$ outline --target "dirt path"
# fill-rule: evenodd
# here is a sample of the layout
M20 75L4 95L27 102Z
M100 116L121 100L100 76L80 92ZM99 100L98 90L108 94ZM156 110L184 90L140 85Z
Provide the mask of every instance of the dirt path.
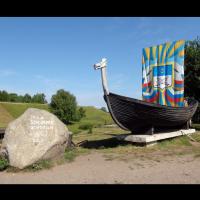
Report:
M141 184L150 183L200 183L200 175L199 171L200 167L200 157L195 157L191 155L187 155L175 156L168 158L163 157L163 160L139 159L140 158L127 160L112 159L100 153L95 153L95 152L88 155L77 157L75 161L71 163L60 165L48 170L44 170L37 172L22 172L18 173L4 172L0 172L0 183L10 183L14 184L19 183L44 183L48 184L55 183L67 184L74 183L92 183L96 184L101 183L130 183L132 184L137 183Z

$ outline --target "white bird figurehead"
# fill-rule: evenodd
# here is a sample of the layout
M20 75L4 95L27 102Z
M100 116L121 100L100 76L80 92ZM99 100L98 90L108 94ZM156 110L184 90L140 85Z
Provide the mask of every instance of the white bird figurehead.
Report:
M101 62L94 64L94 68L95 70L100 69L106 67L107 63L107 59L106 58L102 58Z

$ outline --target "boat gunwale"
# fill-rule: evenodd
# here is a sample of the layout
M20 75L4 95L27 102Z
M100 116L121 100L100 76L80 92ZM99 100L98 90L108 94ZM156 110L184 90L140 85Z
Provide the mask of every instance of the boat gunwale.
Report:
M125 100L129 102L134 102L139 104L148 106L156 108L160 108L164 109L162 108L169 110L174 110L174 111L178 109L179 110L189 110L194 108L196 104L197 107L198 105L198 101L194 99L190 99L193 101L186 107L181 107L173 106L175 107L170 106L162 105L154 103L146 102L142 100L137 99L130 97L119 95L111 92L107 95L109 98L109 95L113 95L118 97L122 100Z

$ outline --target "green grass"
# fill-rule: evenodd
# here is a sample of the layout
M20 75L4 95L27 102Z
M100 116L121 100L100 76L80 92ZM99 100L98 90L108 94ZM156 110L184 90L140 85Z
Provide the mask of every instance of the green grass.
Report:
M200 131L197 132L193 134L192 133L192 138L198 142L200 142L200 135ZM198 132L199 134L197 134Z
M88 131L83 131L78 134L74 134L73 137L73 141L76 143L80 142L84 140L93 141L97 141L97 142L99 141L108 139L113 138L114 135L122 134L123 133L127 133L127 132L117 127L102 127L98 128L93 128L93 132L92 134L88 134Z
M19 172L34 172L46 169L49 169L53 167L54 166L54 162L51 160L41 160L31 165L26 167L27 168L21 169L14 167L10 166L5 170L8 172L14 173Z
M1 102L0 104L13 118L17 118L18 117L25 112L26 109L30 108L34 108L43 109L48 111L49 109L47 104L43 104L31 103L7 103Z
M192 124L192 128L196 128L195 129L200 131L200 124Z
M111 115L99 109L95 109L97 108L90 106L86 106L88 107L83 107L86 111L86 117L84 117L81 121L81 122L86 123L91 123L97 126L99 125L103 125L112 124L113 122L110 116Z
M74 161L77 156L87 154L90 152L89 149L86 149L79 147L76 148L68 149L65 151L64 157L65 161L70 162Z
M45 169L49 169L49 168L53 167L53 162L50 160L43 160L39 161L30 166L29 166L23 170L28 171L33 171L33 172Z
M83 108L85 109L86 113L86 117L82 118L80 122L74 122L73 124L69 125L68 126L69 130L75 134L82 132L83 127L87 127L87 130L90 130L92 125L92 127L100 127L104 125L112 124L114 123L109 113L107 113L101 110L91 106L84 106Z
M115 156L110 159L116 158L114 159L122 159L130 155L133 157L146 158L150 159L154 157L155 161L157 157L163 157L166 155L172 156L173 154L178 156L188 154L200 154L200 132L197 132L191 135L198 143L199 141L199 146L194 145L190 139L186 136L182 136L166 140L160 141L157 145L149 147L143 147L134 145L131 143L119 141L113 136L128 133L118 128L106 128L94 128L92 134L88 134L84 131L78 134L73 135L73 141L76 143L86 140L88 141L84 147L85 148L94 151L100 152L104 154L110 154Z
M186 136L182 136L180 137L169 139L164 140L159 142L158 145L159 148L166 148L173 147L188 146L192 146L192 144L190 142L189 138Z

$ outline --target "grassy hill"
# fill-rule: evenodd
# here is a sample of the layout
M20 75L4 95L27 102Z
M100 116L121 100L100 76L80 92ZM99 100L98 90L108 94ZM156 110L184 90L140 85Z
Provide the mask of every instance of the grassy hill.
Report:
M14 119L12 115L0 104L0 127L5 127L8 123Z
M68 126L69 130L73 132L73 133L77 133L81 131L80 127L83 125L92 125L94 127L99 127L103 125L113 124L113 121L109 113L103 111L94 107L90 106L84 106L83 108L85 109L86 113L86 117L82 118L80 122L76 122L71 125Z
M16 103L4 102L0 102L0 104L3 108L7 110L7 111L13 118L17 118L18 117L25 112L26 109L31 108L36 108L41 109L48 110L48 105L46 104L29 103Z
M49 111L48 105L46 104L26 103L16 103L4 102L0 102L0 127L6 127L9 122L23 114L27 108L36 108L43 109ZM90 124L94 127L96 127L107 124L112 124L113 122L110 116L110 114L91 106L83 107L86 111L86 117L85 117L79 122L75 122L72 124L67 126L72 132L76 133L80 131L80 129L79 129L81 125L86 125Z

